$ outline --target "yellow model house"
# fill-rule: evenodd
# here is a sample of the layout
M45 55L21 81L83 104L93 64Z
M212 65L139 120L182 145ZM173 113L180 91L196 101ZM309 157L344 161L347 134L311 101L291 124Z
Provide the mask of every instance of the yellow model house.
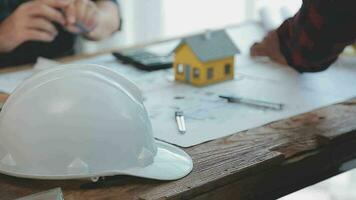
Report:
M197 35L183 39L179 46L175 50L174 69L176 81L188 83L197 86L202 86L232 79L234 78L234 55L240 52L239 51L225 31L214 31L199 35Z

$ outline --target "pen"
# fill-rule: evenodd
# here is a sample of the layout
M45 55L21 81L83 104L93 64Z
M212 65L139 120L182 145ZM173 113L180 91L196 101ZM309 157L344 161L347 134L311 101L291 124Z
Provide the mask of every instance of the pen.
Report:
M284 105L282 104L277 103L273 103L265 101L258 100L245 98L239 97L226 96L220 95L219 97L223 99L225 99L229 102L234 103L240 103L255 106L268 109L277 110L283 110Z
M178 131L182 134L186 133L186 128L185 124L184 115L182 111L177 111L176 110L175 115L176 122L178 126Z

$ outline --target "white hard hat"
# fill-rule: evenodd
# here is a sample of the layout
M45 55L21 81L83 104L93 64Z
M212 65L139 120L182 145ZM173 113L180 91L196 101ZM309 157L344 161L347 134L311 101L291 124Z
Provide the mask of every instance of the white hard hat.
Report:
M156 141L153 137L151 124L139 89L132 83L112 70L96 65L78 64L60 66L37 73L22 83L9 98L5 104L0 114L0 172L5 174L19 177L39 179L67 179L90 178L117 175L129 175L161 180L172 180L184 177L192 170L193 165L190 156L183 151L176 147L162 142Z

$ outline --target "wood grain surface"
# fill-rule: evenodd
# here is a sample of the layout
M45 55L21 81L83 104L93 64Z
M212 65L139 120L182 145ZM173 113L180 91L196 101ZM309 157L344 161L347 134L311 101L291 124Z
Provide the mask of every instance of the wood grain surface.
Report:
M181 180L168 182L150 180L125 176L107 177L105 181L100 181L96 183L92 183L88 180L58 181L45 181L16 178L0 174L0 200L10 200L57 187L61 187L64 193L65 200L82 200L97 199L101 200L116 199L143 199L147 200L162 199L193 199L197 200L214 199L274 199L339 173L338 168L340 164L356 157L356 99L334 105L260 127L185 149L188 154L192 156L194 163L193 172ZM18 70L29 69L30 65L8 69L1 69L0 74ZM61 61L69 61L94 55L86 55L77 57L67 58ZM0 93L0 102L4 102L8 95Z
M13 199L30 194L57 187L62 187L66 200L83 199L195 199L237 199L253 199L268 194L274 197L278 194L285 194L291 187L282 189L284 186L296 184L298 180L302 184L312 184L314 180L319 180L321 176L325 178L335 174L335 170L339 164L355 157L356 131L356 99L339 105L335 105L261 127L185 149L192 156L194 163L194 169L192 173L181 180L169 182L156 181L124 176L114 176L98 183L92 183L88 180L64 181L42 181L16 178L0 174L0 199ZM291 179L283 179L290 175ZM302 186L293 186L297 189Z

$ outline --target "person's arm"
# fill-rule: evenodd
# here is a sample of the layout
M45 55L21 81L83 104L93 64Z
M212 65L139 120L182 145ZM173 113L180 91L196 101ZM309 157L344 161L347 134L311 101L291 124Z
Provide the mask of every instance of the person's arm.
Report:
M63 1L55 0L36 0L34 1L29 1L18 6L14 12L4 20L5 21L0 22L0 53L5 53L11 51L23 43L27 41L34 41L49 42L53 41L57 34L57 30L53 24L53 22L60 24L65 25L65 17L57 10L67 7L70 1L61 0Z
M118 30L119 30L120 25L120 21L119 16L120 16L118 6L117 4L113 3L113 1L104 0L100 0L96 2L97 6L100 11L101 15L99 15L100 19L98 20L98 24L96 28L91 32L87 35L88 38L96 40L106 38L108 37Z
M103 39L111 35L119 29L120 24L119 9L117 3L114 2L116 1L104 0L93 1L89 0L74 0L73 4L65 10L65 14L67 18L68 24L66 27L70 32L84 35L87 38L93 40L98 40ZM90 31L87 33L81 33L80 28L76 25L79 23L81 24Z
M335 61L346 46L353 43L356 36L356 22L355 24L356 14L355 9L356 5L356 1L352 0L304 0L302 7L295 16L287 20L275 31L269 34L275 34L275 39L273 40L266 38L265 45L257 44L251 49L251 55L265 55L271 57L271 55L280 54L279 59L284 61L295 69L300 72L315 72L324 70ZM278 49L272 50L268 49L271 43L278 43Z

